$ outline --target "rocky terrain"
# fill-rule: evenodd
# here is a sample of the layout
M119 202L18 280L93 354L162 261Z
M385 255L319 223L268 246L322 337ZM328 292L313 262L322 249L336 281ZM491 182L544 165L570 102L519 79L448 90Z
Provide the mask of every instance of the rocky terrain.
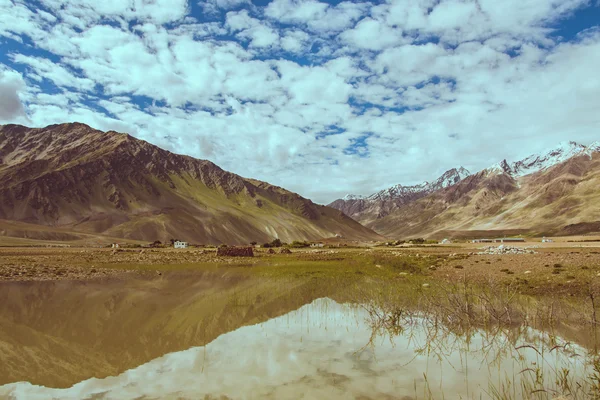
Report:
M143 241L166 241L175 238L199 244L246 244L252 241L265 242L278 238L284 241L317 239L339 235L352 239L376 240L381 237L337 210L316 204L282 188L224 171L212 162L174 154L126 134L98 131L78 122L33 129L16 125L0 125L0 232L7 236L26 237L23 229L2 230L3 221L14 221L32 226L44 226L45 238L65 241L76 240L87 234L99 234L114 238L124 238Z
M379 233L391 238L426 237L436 238L453 237L472 238L477 236L527 234L543 236L582 234L599 231L600 222L600 191L596 190L600 182L600 147L596 144L585 146L571 142L562 144L553 150L512 163L505 160L493 166L413 200L398 203L391 212L380 214L367 213L351 214L358 220ZM339 207L339 203L334 202L330 206Z
M478 255L495 255L516 254L536 254L536 251L531 248L533 247L522 247L499 245L501 246L490 246L485 248L481 251L477 252Z

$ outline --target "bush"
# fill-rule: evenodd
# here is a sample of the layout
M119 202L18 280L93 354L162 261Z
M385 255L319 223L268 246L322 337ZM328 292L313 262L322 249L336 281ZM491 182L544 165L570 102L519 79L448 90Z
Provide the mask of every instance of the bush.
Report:
M290 247L295 248L303 248L311 246L309 245L311 244L305 241L293 241L290 245Z
M282 247L283 245L283 244L280 239L274 239L272 242L263 244L262 247L265 248L278 247Z

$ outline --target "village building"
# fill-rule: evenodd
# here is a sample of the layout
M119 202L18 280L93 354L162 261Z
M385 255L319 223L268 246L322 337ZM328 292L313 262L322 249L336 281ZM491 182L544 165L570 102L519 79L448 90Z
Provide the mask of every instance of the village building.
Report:
M493 239L476 239L472 240L472 243L514 243L525 242L525 239L521 238L497 238Z
M175 241L174 244L174 248L187 248L188 246L188 242L180 241Z
M554 240L549 238L543 237L542 239L542 243L552 243L553 241Z
M311 243L310 246L312 248L320 248L324 247L324 243L320 242L313 242L315 243Z
M498 238L493 240L494 243L512 243L525 242L525 239L521 238Z
M440 243L441 244L449 244L453 243L448 239L447 238L443 239Z
M115 248L119 248L119 246L120 248L119 243L112 243L112 246L110 247Z

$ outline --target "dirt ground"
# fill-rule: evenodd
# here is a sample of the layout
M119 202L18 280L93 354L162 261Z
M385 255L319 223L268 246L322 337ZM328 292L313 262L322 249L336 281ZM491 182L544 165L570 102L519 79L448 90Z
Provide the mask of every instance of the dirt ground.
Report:
M122 249L66 248L0 248L0 281L79 280L99 279L116 276L125 278L132 275L160 275L172 270L184 269L190 271L226 267L258 267L262 271L278 271L283 275L301 269L305 273L346 271L349 265L359 272L374 275L396 276L401 279L407 275L420 275L427 279L457 282L466 280L482 284L500 283L517 287L520 292L526 294L557 294L585 296L589 290L590 285L600 285L600 248L590 243L569 242L565 241L557 243L526 243L513 246L529 248L535 254L478 255L482 248L499 244L465 244L444 246L364 248L356 249L333 248L329 249L292 249L292 254L269 254L266 249L256 249L254 257L218 257L215 249ZM405 269L407 264L414 264L415 268ZM400 260L404 263L398 267Z

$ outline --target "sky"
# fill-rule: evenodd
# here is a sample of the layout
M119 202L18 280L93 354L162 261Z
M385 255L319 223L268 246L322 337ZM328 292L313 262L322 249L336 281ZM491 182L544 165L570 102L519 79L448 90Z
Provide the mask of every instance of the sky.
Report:
M295 0L213 0L200 2L184 0L0 0L0 124L15 123L36 127L65 122L83 122L99 130L125 132L174 152L212 161L223 168L243 176L264 180L325 204L350 193L366 195L399 183L408 185L434 179L450 168L464 166L473 173L505 158L513 161L571 139L586 144L600 138L600 0L395 0L386 2Z

